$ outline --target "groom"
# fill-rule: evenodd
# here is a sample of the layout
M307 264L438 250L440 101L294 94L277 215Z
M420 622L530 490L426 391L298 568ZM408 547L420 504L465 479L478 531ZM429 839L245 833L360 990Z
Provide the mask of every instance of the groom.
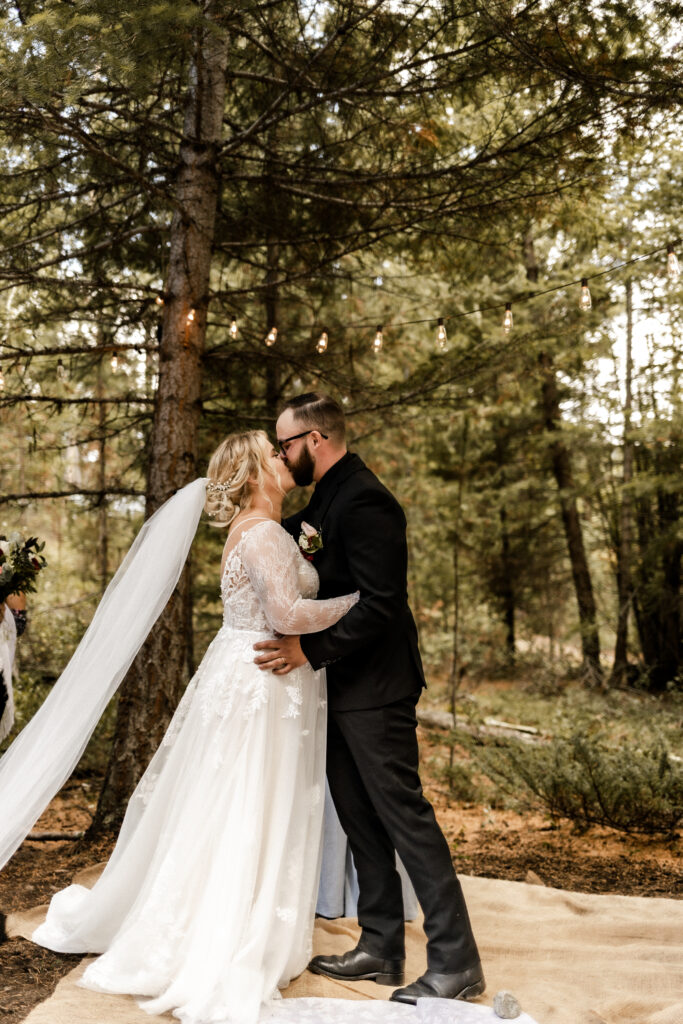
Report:
M308 661L314 669L327 668L328 710L327 776L338 815L349 840L359 880L358 919L362 932L358 947L339 956L316 956L308 967L312 972L347 981L368 979L391 986L404 985L404 920L401 883L396 867L396 851L404 863L422 907L427 938L428 969L422 977L391 994L394 1001L414 1004L423 997L470 998L484 992L484 979L461 888L452 865L449 848L421 787L418 770L415 705L425 684L415 623L407 601L406 517L397 501L358 456L346 451L344 411L330 396L310 392L287 401L277 421L277 444L298 486L317 483L310 503L282 524L298 541L303 523L316 528L323 544L312 557L320 578L320 599L360 590L360 601L336 625L317 633L284 637L257 644L259 666L283 675Z

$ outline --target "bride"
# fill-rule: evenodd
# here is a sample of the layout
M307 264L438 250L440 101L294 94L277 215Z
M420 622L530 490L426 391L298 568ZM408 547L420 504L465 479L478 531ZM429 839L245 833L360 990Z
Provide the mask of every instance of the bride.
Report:
M339 620L359 598L357 594L316 602L317 573L279 523L283 496L295 486L290 472L262 431L230 435L211 456L206 487L206 510L216 526L229 527L221 565L223 623L183 697L162 742L130 800L115 850L93 890L74 884L53 897L45 923L32 935L35 942L56 951L100 953L83 974L82 985L95 990L147 997L140 1005L152 1015L171 1010L185 1024L255 1024L261 1006L304 969L310 957L324 804L326 699L324 672L314 672L308 664L281 678L254 665L253 643L277 633L317 632ZM174 541L160 530L167 548Z

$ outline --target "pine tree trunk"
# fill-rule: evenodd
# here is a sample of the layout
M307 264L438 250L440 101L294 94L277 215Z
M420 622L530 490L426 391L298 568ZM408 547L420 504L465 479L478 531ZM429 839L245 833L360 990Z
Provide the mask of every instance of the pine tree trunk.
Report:
M222 5L213 0L202 5L207 24L198 30L195 56L190 70L183 138L180 148L176 191L177 207L171 223L170 248L159 356L159 380L150 442L145 513L148 518L166 499L197 476L197 442L200 413L201 362L205 336L211 256L219 188L217 159L223 118L228 47L227 37L220 25ZM192 659L190 569L188 563L174 593L131 668L121 690L113 747L91 832L120 823L128 799L162 737L181 696Z
M274 326L278 326L279 290L277 286L279 254L279 246L269 238L266 245L267 259L267 268L265 280L264 302L265 310L266 333ZM276 419L281 396L280 361L273 352L269 350L266 366L266 408L268 417L274 424Z
M461 578L459 552L461 540L463 501L465 482L465 470L469 429L469 419L466 414L463 419L458 458L458 482L452 538L453 544L453 617L452 640L452 657L449 681L450 705L454 731L456 726L457 716L457 700L461 679L464 674L461 649L462 627ZM449 744L449 765L452 770L454 763L454 744Z
M562 519L566 538L579 614L584 670L591 685L602 685L602 671L600 663L600 648L596 606L575 493L570 452L557 435L561 414L558 391L552 360L546 353L539 357L543 375L542 393L543 411L546 428L556 439L551 442L550 448L553 471L558 488Z
M106 404L102 400L104 396L103 379L103 356L99 357L97 368L96 387L96 396L100 401L98 405L98 488L101 492L98 502L98 560L99 564L98 573L100 594L103 595L108 583L108 525L107 500L105 495L106 485L106 457L107 453L106 432ZM104 336L100 335L100 343L104 343Z
M658 667L659 671L651 678L651 688L657 691L664 691L668 685L678 681L680 687L680 675L682 655L681 604L681 561L683 554L683 543L680 539L679 516L679 500L677 494L663 494L660 506L660 515L665 536L662 555L661 628L661 650Z
M278 152L278 131L274 128L268 132L266 149L263 165L263 198L264 220L266 227L266 267L264 296L265 332L269 332L272 327L282 328L279 322L279 288L278 284L280 253L280 247L277 241L277 233L274 229L277 223L278 211L275 192L273 154ZM275 423L281 398L281 364L275 353L269 350L266 364L266 387L265 402L268 419ZM270 90L270 102L275 100L274 90Z
M502 579L503 583L502 592L506 633L506 661L509 666L513 666L515 662L516 650L515 625L515 593L513 583L513 570L510 553L510 540L507 525L507 509L503 506L500 510L502 554Z
M561 410L553 362L550 354L540 353L539 360L542 377L542 405L546 428L555 439L550 446L553 471L558 487L562 519L566 538L579 614L582 644L583 667L588 680L593 685L602 685L603 678L600 662L600 647L596 607L574 487L571 457L567 448L558 435L558 430L561 420ZM523 253L527 279L533 283L537 282L539 271L532 232L530 228L525 235L523 243Z
M612 669L609 682L610 686L619 686L626 681L628 673L628 624L631 607L631 567L633 527L633 514L630 487L633 476L633 445L630 437L631 425L633 358L633 283L629 277L626 286L626 391L624 402L623 484L619 517L619 541L617 551L617 595L619 603L617 615L617 632Z
M666 487L658 487L653 496L643 492L635 497L638 555L634 572L633 607L649 689L660 693L680 677L683 660L683 624L681 614L681 560L683 556L683 543L680 538L681 499L679 494ZM654 475L668 482L678 478L680 473L681 453L680 445L675 443L654 448L640 444L634 449L636 473L640 476Z

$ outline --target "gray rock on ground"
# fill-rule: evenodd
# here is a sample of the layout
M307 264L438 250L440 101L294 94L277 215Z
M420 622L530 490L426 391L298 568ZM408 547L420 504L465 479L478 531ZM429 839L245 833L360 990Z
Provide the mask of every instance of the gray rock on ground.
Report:
M493 1005L494 1012L500 1019L515 1019L521 1015L521 1007L515 996L509 991L501 990L494 996Z

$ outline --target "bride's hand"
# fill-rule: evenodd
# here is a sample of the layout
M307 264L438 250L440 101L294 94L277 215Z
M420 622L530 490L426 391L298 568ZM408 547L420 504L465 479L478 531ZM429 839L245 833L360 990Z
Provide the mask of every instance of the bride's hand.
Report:
M307 658L302 651L299 636L278 636L272 640L264 641L254 644L254 650L266 652L253 659L260 669L272 671L275 675L286 675L294 669L307 664Z

